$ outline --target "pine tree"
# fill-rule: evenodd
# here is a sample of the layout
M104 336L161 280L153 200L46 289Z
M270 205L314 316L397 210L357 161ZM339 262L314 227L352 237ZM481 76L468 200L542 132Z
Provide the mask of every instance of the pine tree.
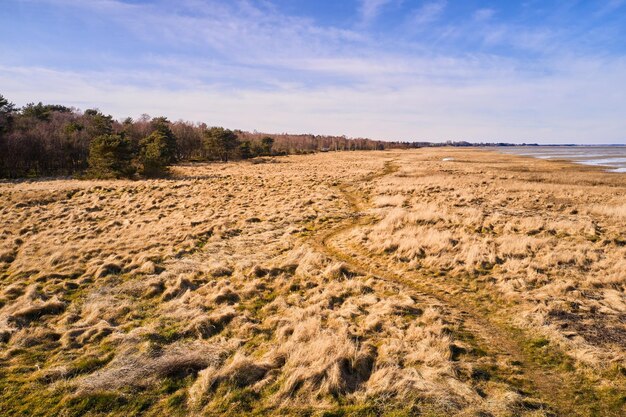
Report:
M274 143L274 139L269 136L267 136L262 138L261 142L262 146L262 150L263 154L268 156L272 154L272 148Z
M13 120L13 115L15 111L15 105L1 95L0 96L0 177L3 177L8 174L6 171L6 162L5 158L9 157L8 153L6 150L6 142L5 135L7 135L12 128Z
M230 130L219 127L213 127L205 132L204 147L210 159L217 159L226 162L234 156L240 145L240 143L236 134Z
M158 131L155 131L140 142L140 150L139 161L142 166L142 174L148 176L162 176L166 174L168 170L167 167L170 162L170 150L168 146L168 140L165 135Z
M241 143L239 148L239 152L241 159L249 159L253 157L254 156L253 154L252 145L250 141L245 141Z
M86 127L87 129L87 134L91 137L96 137L104 135L111 135L113 132L113 118L109 115L105 115L99 111L95 109L89 109L84 112L88 123Z
M89 165L88 174L90 177L103 179L106 178L116 178L129 177L133 175L135 170L132 165L133 154L129 142L119 135L101 135L92 140L89 147L89 154L88 161Z
M166 153L167 163L170 164L176 162L177 158L177 141L175 136L171 129L169 120L165 117L157 117L151 120L151 124L153 132L157 132L165 138L166 148Z

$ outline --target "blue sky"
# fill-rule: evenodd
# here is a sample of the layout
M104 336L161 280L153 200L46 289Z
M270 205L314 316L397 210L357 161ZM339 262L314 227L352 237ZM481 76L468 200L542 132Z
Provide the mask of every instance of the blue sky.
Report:
M340 134L395 140L454 140L562 143L626 143L626 0L589 1L367 0L177 0L0 0L0 93L19 105L34 101L71 105L82 109L97 107L119 118L145 113L235 128L273 132Z

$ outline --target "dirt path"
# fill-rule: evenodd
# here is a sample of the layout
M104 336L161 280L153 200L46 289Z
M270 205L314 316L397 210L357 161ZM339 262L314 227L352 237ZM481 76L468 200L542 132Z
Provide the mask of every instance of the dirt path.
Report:
M472 305L467 298L459 295L463 290L456 284L443 280L444 284L433 282L432 278L414 273L403 271L401 275L376 261L376 255L361 253L354 247L344 248L336 241L339 236L353 229L373 223L377 220L364 212L369 203L367 196L354 185L341 184L337 186L345 200L349 203L352 214L342 222L331 229L323 231L312 237L312 243L317 249L331 257L344 262L357 272L373 275L384 280L400 284L419 293L423 301L443 305L461 319L464 330L468 332L476 338L472 342L488 353L515 365L517 375L513 378L509 375L503 377L507 382L520 390L538 398L548 405L550 413L559 416L618 415L605 410L603 404L593 404L601 400L580 393L580 375L559 368L558 364L540 363L537 357L528 350L531 340L525 331L515 328L509 323L493 317ZM361 183L366 183L391 174L399 169L395 161L388 161L381 172L371 174L363 178Z

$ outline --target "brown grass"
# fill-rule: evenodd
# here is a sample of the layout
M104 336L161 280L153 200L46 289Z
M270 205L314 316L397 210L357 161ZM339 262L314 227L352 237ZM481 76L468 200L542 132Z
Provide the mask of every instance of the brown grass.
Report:
M623 175L605 174L597 170L562 164L476 152L471 153L453 150L445 154L460 154L444 166L433 152L402 157L403 168L396 174L385 178L372 193L373 202L380 196L388 200L390 195L408 196L403 209L376 205L372 212L381 220L351 235L352 242L360 242L364 251L376 253L404 268L438 273L442 271L451 276L489 276L488 290L504 300L516 303L517 324L535 327L547 336L566 344L568 350L580 358L599 364L622 363L625 359L622 341L626 336L624 294L626 289L623 205L614 203L626 197ZM600 324L606 333L583 330ZM585 321L584 327L572 322Z
M550 415L559 409L513 353L508 358L483 340L476 323L488 324L495 339L502 328L521 329L555 344L575 360L575 367L591 366L604 371L624 363L626 252L621 198L625 197L623 177L546 161L535 161L479 151L453 150L422 150L402 152L344 153L286 157L269 164L235 163L176 167L174 179L142 181L40 181L0 184L0 380L0 408L11 414L27 408L35 415L100 413L98 398L122 398L107 404L107 413L118 415L296 413L330 412L411 415ZM604 373L598 382L608 389L620 388L621 377ZM522 352L527 346L521 337L514 341ZM529 349L545 344L529 339ZM550 372L560 372L561 360Z

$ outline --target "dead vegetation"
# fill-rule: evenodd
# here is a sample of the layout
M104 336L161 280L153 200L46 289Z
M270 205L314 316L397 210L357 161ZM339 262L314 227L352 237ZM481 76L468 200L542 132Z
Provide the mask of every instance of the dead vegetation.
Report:
M505 301L517 304L518 325L537 327L547 336L563 342L578 359L595 363L621 363L625 360L622 341L626 331L624 319L626 280L623 216L623 204L618 203L626 197L622 176L604 174L595 170L521 159L474 152L469 160L455 156L461 151L449 150L440 155L455 155L454 162L416 155L395 175L384 177L373 192L373 200L392 194L405 199L404 207L376 206L373 212L381 221L353 233L352 240L360 243L364 250L382 255L403 268L425 274L444 274L473 286L478 281L487 281L480 289L496 294ZM516 166L533 164L539 167L524 174L509 175L501 169L506 160L508 171ZM542 172L547 166L555 169Z
M436 294L444 288L485 315L504 316L506 324L534 331L537 337L519 348L545 353L548 342L560 346L583 366L618 369L616 377L600 380L608 392L623 388L626 251L622 217L623 177L537 161L542 170L515 171L529 161L480 151L416 151L407 152L345 153L287 157L274 164L237 163L177 167L173 179L146 181L41 181L0 184L0 414L61 415L231 415L260 414L305 415L431 415L548 416L559 412L542 391L519 383L525 369L514 359L493 355L455 307ZM333 229L340 230L334 243L350 254L346 261L318 248L320 236ZM432 293L396 282L367 269L369 261L432 289ZM374 221L356 223L354 203L340 185L363 197L365 214ZM388 170L391 159L398 170Z

